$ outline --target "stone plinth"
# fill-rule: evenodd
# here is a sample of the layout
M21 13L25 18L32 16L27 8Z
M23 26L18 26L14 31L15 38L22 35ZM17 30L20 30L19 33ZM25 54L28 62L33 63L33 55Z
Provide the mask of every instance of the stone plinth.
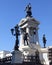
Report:
M23 18L20 22L19 24L20 28L21 35L20 36L20 43L19 48L22 46L24 46L24 34L25 32L28 33L28 37L27 37L28 39L28 43L32 44L30 43L32 43L40 46L39 41L38 31L39 27L38 26L40 23L32 17L25 17L27 18Z
M19 51L16 50L12 52L12 59L11 63L22 63L23 61L22 53L23 52Z

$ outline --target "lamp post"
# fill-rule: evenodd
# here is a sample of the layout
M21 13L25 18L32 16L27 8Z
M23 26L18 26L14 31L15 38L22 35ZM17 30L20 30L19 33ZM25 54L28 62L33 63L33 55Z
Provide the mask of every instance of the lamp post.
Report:
M19 31L20 33L18 24L13 28L11 30L12 35L16 37L15 46L14 45L14 50L18 50L19 46L18 47L19 43L18 36L20 35Z

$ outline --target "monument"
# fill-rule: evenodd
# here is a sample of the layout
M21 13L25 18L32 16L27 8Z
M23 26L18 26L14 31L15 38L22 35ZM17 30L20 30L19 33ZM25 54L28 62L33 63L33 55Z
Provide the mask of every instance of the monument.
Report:
M12 53L12 59L11 63L21 63L22 64L24 62L30 62L31 64L31 62L36 64L39 65L37 64L41 65L42 62L41 51L40 52L41 47L39 43L38 29L39 29L38 25L40 24L39 21L37 21L34 17L33 19L31 8L31 4L30 3L26 6L25 10L26 14L26 17L22 19L21 20L18 26L17 24L14 28L15 29L11 29L12 35L14 35L16 38L14 49L14 51ZM20 41L19 43L18 37L20 35ZM19 32L19 26L20 28L20 34ZM15 33L14 34L14 32L15 32Z
M33 18L31 12L32 14L31 9L31 7L29 3L26 8L26 17L21 20L19 24L20 28L21 35L20 36L20 44L19 48L22 49L21 47L25 47L24 42L24 34L27 33L28 34L27 37L28 45L26 46L31 46L32 48L32 45L36 45L36 46L40 47L38 34L38 28L39 30L38 26L40 23L36 20ZM33 46L33 48L34 48L34 47Z
M38 29L39 29L38 25L40 24L39 21L37 21L34 17L33 19L31 8L31 4L30 3L26 6L25 10L26 14L26 17L22 19L21 20L19 24L20 30L20 41L19 50L23 53L24 57L24 61L27 62L28 62L28 58L30 63L32 61L27 57L34 57L36 53L37 49L40 53L40 49L41 47L39 43ZM40 55L40 54L39 53L39 55ZM25 61L25 59L26 59L26 60ZM34 58L34 60L35 60L35 59Z

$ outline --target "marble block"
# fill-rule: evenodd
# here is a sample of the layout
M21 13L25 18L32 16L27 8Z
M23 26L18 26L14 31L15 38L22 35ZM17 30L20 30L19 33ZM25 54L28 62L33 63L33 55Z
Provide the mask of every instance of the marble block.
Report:
M12 52L12 59L11 63L22 63L23 61L22 53L23 52L19 51L16 50Z

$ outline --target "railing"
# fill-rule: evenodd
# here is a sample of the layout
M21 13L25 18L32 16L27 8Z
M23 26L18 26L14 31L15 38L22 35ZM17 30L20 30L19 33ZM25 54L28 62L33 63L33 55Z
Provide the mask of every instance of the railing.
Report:
M35 56L24 56L24 62L35 62Z
M38 57L34 56L24 56L23 60L24 58L24 60L22 64L23 65L35 65L33 64L37 65L35 64L39 65L42 65ZM7 64L12 65L11 63L12 57L13 56L8 56L10 57L6 57L2 59L0 59L0 65L9 65ZM16 64L19 65L21 64Z
M0 59L0 63L11 63L12 57L13 56L8 56L10 57L7 57Z
M39 55L31 56L32 55L28 56L24 56L23 59L24 59L23 62L31 62L40 63L40 60ZM0 59L0 63L11 63L12 57L13 56L8 56L10 57L7 57Z
M39 63L40 61L39 57L35 56L25 56L24 58L24 62L35 62Z

